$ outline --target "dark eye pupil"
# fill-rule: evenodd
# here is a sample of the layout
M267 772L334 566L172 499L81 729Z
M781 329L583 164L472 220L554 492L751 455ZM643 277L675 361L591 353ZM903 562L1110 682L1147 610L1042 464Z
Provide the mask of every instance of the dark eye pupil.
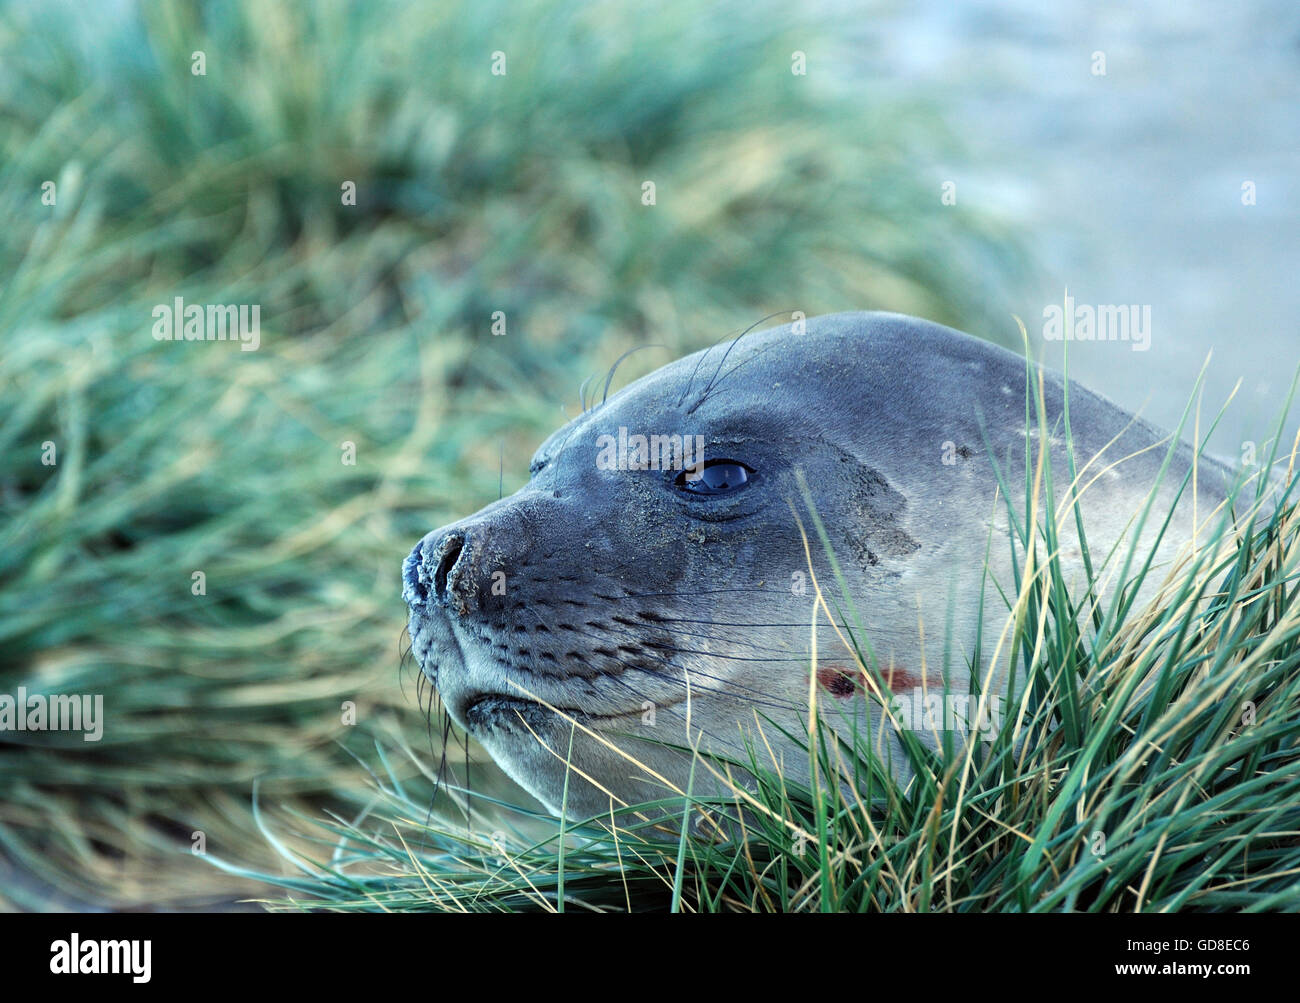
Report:
M725 490L747 482L747 474L744 468L737 464L721 463L704 469L702 479L705 485L714 490Z
M706 461L701 475L695 478L696 470L683 471L676 479L676 485L694 494L719 494L734 490L748 483L752 471L743 464L735 461L724 460Z

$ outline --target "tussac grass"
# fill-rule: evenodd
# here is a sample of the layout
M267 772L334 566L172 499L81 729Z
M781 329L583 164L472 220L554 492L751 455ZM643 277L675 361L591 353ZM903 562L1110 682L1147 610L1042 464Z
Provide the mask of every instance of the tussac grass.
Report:
M0 11L0 692L103 693L108 723L101 743L42 732L0 735L0 905L31 907L88 902L125 906L230 900L260 887L203 865L187 853L197 831L212 855L274 869L250 808L254 781L266 802L311 816L332 804L349 817L366 801L367 772L352 758L375 742L419 751L395 761L396 783L438 758L410 683L398 688L400 560L419 536L516 486L534 446L577 406L577 385L636 344L663 344L626 364L646 370L780 309L892 308L986 331L987 287L1018 267L1005 233L962 208L941 207L929 164L949 150L931 111L830 92L819 28L791 26L778 6L661 4L652 16L630 17L620 4L477 2L411 6L368 1L325 5L145 3L139 18L90 10ZM153 342L151 309L180 295L189 303L260 303L261 349ZM789 74L794 48L814 54L810 78ZM509 335L487 334L492 311L507 312ZM508 52L507 77L489 75L491 52ZM645 179L657 182L658 205L640 205ZM43 442L56 443L58 466L39 464ZM358 185L358 205L340 204L344 180ZM193 51L206 53L207 76L190 74ZM57 182L57 205L40 204L44 181ZM190 594L193 571L206 573L207 596ZM341 464L341 443L356 443L356 466ZM342 724L342 702L357 703L357 725Z
M1002 471L1018 580L1007 597L1007 628L998 639L979 638L995 664L1006 659L1028 681L989 741L947 741L934 753L904 733L912 780L900 785L873 751L868 736L839 741L816 715L809 722L812 788L795 788L758 746L740 766L757 782L732 785L734 799L704 801L682 790L619 817L558 821L491 799L467 800L463 788L445 792L461 810L432 818L410 794L379 749L375 804L364 818L305 826L320 845L304 855L280 848L300 873L278 882L290 895L268 904L276 909L490 911L679 911L1145 911L1259 911L1300 909L1300 548L1300 479L1293 451L1284 481L1245 480L1218 511L1203 514L1198 540L1162 569L1134 546L1111 555L1090 554L1086 582L1071 592L1055 541L1061 526L1082 518L1069 500L1086 494L1088 480L1118 455L1080 466L1071 449L1066 506L1056 508L1040 397L1026 417L1040 435L1038 458L1026 458L1022 507L1012 503L1011 471ZM880 685L864 634L836 566L832 583L814 583L818 611L848 631L865 671ZM834 556L814 509L805 518L834 564ZM732 778L732 764L704 761L697 769ZM1145 606L1133 600L1144 584L1160 586ZM1151 501L1134 518L1164 519ZM674 837L662 818L689 820ZM1113 572L1120 579L1107 600L1102 583Z

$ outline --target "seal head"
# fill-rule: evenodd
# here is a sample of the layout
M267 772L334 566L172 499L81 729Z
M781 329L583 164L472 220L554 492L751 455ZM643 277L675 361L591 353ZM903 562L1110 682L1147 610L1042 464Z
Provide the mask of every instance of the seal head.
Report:
M529 483L516 493L421 539L404 563L404 590L414 654L453 719L481 743L507 773L554 812L593 816L686 789L693 747L745 760L747 746L769 750L793 776L807 771L807 754L788 737L806 731L810 692L835 713L834 726L876 736L877 750L905 773L895 722L881 728L880 701L871 697L854 642L867 641L885 687L898 697L966 693L975 667L968 664L984 598L986 626L995 638L1016 583L1006 558L985 559L1006 551L1007 520L992 459L1023 477L1026 449L1026 362L991 344L928 322L892 314L850 312L771 329L678 360L628 386L554 433L534 455ZM1160 467L1162 433L1075 384L1068 399L1077 457L1135 455L1098 481L1084 502L1091 542L1117 542ZM1064 388L1059 377L1044 376L1049 422L1061 414ZM813 511L827 533L846 595L813 527ZM836 616L817 615L815 580ZM1168 479L1176 483L1191 458L1183 448ZM850 603L867 637L850 639ZM1223 497L1207 486L1203 504Z

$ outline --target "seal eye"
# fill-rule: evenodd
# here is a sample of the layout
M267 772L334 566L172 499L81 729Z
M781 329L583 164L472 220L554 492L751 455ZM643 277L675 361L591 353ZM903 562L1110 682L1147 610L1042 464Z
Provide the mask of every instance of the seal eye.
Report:
M748 484L754 471L741 462L723 459L705 461L702 472L698 467L682 471L673 482L677 487L689 493L699 495L718 495L737 491Z

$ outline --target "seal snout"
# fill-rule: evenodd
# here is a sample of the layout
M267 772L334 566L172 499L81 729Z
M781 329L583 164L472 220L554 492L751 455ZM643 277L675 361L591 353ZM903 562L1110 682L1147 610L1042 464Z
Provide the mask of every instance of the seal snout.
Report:
M420 565L423 554L423 541L419 541L403 563L403 599L410 607L422 606L426 603L428 598L427 591L420 579Z
M462 560L468 549L466 533L453 530L433 532L419 542L405 560L403 566L403 598L412 609L421 609L435 603L463 614L468 610L469 593L473 588L466 570L468 559Z

